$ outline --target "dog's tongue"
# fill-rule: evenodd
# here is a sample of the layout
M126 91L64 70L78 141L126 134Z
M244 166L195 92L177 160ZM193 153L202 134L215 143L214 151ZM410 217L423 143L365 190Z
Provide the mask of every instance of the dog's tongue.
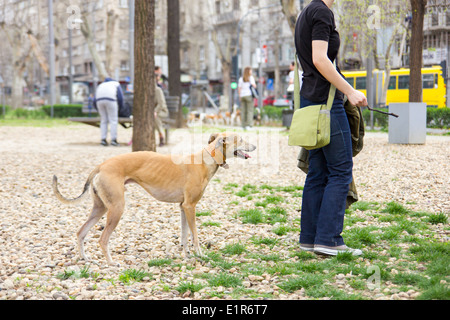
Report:
M245 153L243 153L246 159L251 158L251 156Z

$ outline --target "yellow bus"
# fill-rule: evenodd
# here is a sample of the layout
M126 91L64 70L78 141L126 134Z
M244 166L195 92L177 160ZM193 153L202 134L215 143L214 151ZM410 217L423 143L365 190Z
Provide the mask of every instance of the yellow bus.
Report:
M441 65L430 67L422 68L423 102L427 103L427 107L436 107L441 108L446 107L446 85L443 78ZM386 105L392 103L409 101L409 80L410 68L392 69L386 99ZM356 89L362 92L366 95L366 71L363 70L359 71L343 71L342 73L350 84ZM384 84L384 71L373 70L373 81L374 83L376 102L378 106L380 102L382 89Z

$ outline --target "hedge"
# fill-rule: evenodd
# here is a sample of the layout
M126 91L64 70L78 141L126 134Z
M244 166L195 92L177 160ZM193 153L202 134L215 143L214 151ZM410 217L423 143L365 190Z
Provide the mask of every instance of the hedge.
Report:
M427 127L432 128L449 128L450 126L450 109L448 108L434 108L430 107L428 108L427 109Z
M82 111L82 105L80 104L75 104L73 105L54 105L53 107L54 113L54 117L57 118L76 117L80 117L84 116L83 112ZM49 117L51 114L51 106L43 106L42 109Z
M427 127L432 128L450 128L450 108L439 108L427 107ZM375 127L387 128L389 120L387 115L379 114L381 113L373 112L374 124ZM363 116L366 126L370 125L370 111L367 109L363 109ZM386 111L388 110L385 108L380 108L377 110Z

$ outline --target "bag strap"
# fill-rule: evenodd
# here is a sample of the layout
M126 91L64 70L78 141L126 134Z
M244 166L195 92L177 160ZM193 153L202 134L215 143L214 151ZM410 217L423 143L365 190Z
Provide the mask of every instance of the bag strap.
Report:
M294 110L296 110L300 108L300 86L298 70L298 58L296 53L294 61L295 61L294 88ZM332 84L330 82L330 87L329 94L327 102L327 110L331 110L333 102L335 97L336 87ZM333 62L335 69L336 67L336 61Z

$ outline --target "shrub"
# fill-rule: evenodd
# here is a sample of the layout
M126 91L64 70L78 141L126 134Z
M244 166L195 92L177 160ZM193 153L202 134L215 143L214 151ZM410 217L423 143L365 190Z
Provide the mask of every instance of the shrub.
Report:
M287 108L289 107L284 107L268 106L264 106L262 109L261 115L262 117L267 116L269 119L274 120L282 120L282 110Z
M43 119L47 117L47 116L41 109L35 110L30 110L22 108L18 108L10 111L9 114L12 118L21 119Z
M82 105L54 105L53 107L54 113L54 117L57 118L76 117L80 117L84 116L83 112L82 111ZM49 117L51 114L51 106L43 106L42 109Z
M430 107L428 108L427 109L427 127L436 128L446 128L450 127L450 109L448 108L434 108Z
M373 112L373 118L374 126L376 127L387 128L388 126L388 116L377 112ZM370 124L370 115L371 111L365 108L362 112L363 117L366 127L371 125ZM387 111L387 108L373 108L382 111Z

